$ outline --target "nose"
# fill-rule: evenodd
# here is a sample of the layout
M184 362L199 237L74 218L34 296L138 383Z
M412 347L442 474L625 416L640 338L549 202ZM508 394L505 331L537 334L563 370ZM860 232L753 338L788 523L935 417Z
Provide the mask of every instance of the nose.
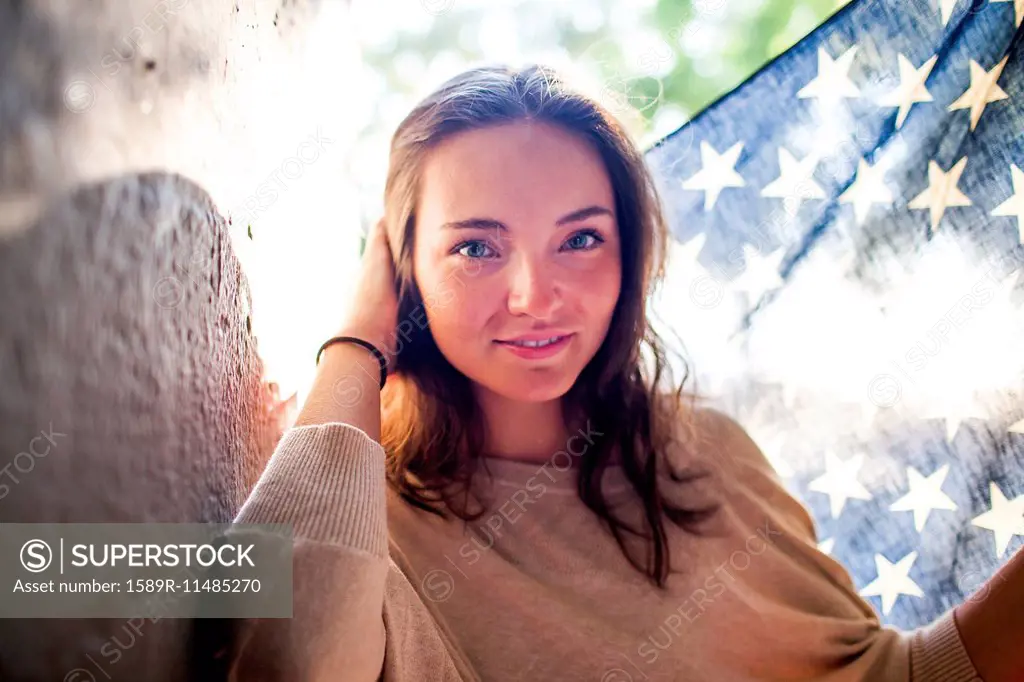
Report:
M514 315L526 315L540 319L549 319L558 307L560 301L559 286L556 280L553 266L537 258L520 253L518 258L509 266L509 283L508 306L509 312Z

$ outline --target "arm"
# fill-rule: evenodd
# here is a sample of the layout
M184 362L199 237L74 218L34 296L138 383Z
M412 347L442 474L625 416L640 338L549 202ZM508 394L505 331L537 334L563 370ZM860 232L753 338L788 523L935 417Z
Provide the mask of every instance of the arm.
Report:
M985 599L967 602L956 611L951 610L928 626L906 633L910 647L911 682L980 682L1020 682L1024 681L1021 670L1024 617L1024 551L1015 558L1016 567L1005 566L979 594L986 594ZM759 490L759 495L781 509L784 504L788 517L797 522L793 530L804 533L810 543L817 544L816 530L807 509L786 492L783 484L762 452L741 426L730 417L714 409L704 409L697 414L709 424L709 434L749 472L757 475L743 476L752 490ZM856 590L848 571L835 562L821 565L856 596ZM1011 650L1016 660L1005 658ZM1011 642L1019 643L1014 651Z
M1024 551L1019 551L977 592L954 610L955 617L967 652L984 682L1018 682L1024 679Z
M242 623L232 655L229 680L378 680L384 660L385 632L382 611L388 570L384 454L379 442L380 400L376 360L365 349L349 344L336 344L325 351L313 386L295 427L286 432L257 484L234 520L238 523L285 523L293 526L293 617L289 619L251 619Z

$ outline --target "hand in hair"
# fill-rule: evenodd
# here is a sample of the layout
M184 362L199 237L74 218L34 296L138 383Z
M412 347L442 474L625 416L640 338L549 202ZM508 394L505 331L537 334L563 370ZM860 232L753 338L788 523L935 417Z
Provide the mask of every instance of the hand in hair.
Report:
M350 335L362 338L378 347L385 355L394 342L398 305L393 257L388 239L385 221L382 217L369 231L354 296L345 320L340 329L339 335Z

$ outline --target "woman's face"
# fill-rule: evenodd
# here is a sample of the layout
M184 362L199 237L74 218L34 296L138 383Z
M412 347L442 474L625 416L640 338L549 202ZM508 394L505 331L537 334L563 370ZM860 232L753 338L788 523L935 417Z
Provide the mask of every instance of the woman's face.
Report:
M479 386L512 400L541 401L558 398L569 390L604 339L620 292L621 266L620 241L612 187L601 158L586 142L552 124L519 122L456 133L431 150L424 165L418 204L413 269L435 343L451 364ZM529 348L508 343L517 340L546 340L557 337L561 339L549 347Z

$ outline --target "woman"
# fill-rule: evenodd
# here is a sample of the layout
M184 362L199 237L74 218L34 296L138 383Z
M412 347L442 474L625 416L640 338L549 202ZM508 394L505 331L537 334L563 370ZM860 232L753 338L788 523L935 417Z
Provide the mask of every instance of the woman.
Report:
M930 627L909 634L882 626L841 565L817 550L814 525L805 508L788 494L763 455L739 425L672 383L662 344L645 317L645 302L663 269L667 233L642 155L607 111L566 87L549 69L478 68L452 79L410 112L393 137L384 218L368 239L356 299L338 334L350 340L326 344L308 400L237 517L238 523L292 523L295 532L294 619L250 622L232 661L234 680L677 680L966 681L1008 679L1010 668L991 654L1009 635L992 626L992 607L949 612ZM1003 595L1020 600L1020 556L1012 574ZM375 348L391 376L382 391Z

